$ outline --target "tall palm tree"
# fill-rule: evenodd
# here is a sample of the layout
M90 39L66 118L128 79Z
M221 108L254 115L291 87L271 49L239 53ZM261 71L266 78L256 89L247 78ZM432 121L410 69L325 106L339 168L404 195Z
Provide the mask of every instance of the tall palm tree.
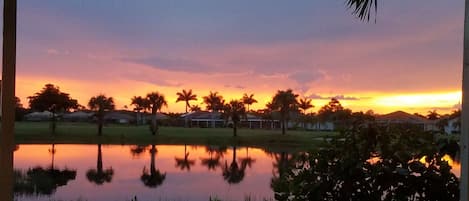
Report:
M182 91L183 92L177 92L176 94L178 97L176 101L176 103L182 101L184 101L186 105L185 106L185 111L187 114L189 108L191 107L190 102L190 101L195 100L196 102L197 98L197 95L192 93L192 89L189 89L187 92L184 88Z
M203 97L203 101L206 105L206 109L212 112L211 119L212 117L212 127L215 128L214 113L220 111L222 108L223 110L224 101L222 96L217 93L219 92L213 92L211 90L209 95Z
M178 97L176 101L176 103L182 101L186 102L185 103L185 112L187 115L188 111L188 108L191 108L190 101L195 100L197 100L197 95L192 93L192 89L191 89L187 91L184 89L183 88L182 92L177 92L176 94ZM188 116L186 115L184 119L185 119L185 127L188 127Z
M249 147L246 147L246 155L243 159L242 157L241 160L242 164L246 165L247 167L251 168L253 163L256 161L255 159L249 156Z
M114 174L114 171L112 167L111 167L107 169L103 169L102 154L101 148L101 144L98 144L98 151L97 164L97 168L88 170L86 174L88 181L92 182L98 185L101 185L105 183L110 183Z
M149 103L147 99L143 97L139 96L134 96L131 100L131 105L134 105L134 111L138 112L137 113L136 124L138 125L141 123L142 117L140 113L140 111L144 111L149 107L148 105Z
M286 134L287 121L289 117L290 112L295 110L298 106L298 102L297 100L298 94L294 94L292 90L288 89L289 90L283 91L279 90L275 95L273 98L272 103L274 108L278 111L279 111L281 120L282 134Z
M151 131L153 135L156 135L158 131L157 118L157 113L163 106L167 107L168 105L166 100L163 94L161 94L158 92L152 92L147 94L146 98L148 101L148 107L151 111L152 115L152 118Z
M189 157L189 152L187 152L187 146L185 143L184 148L184 158L181 158L175 157L176 165L176 167L178 167L182 170L187 169L187 171L190 171L191 166L195 164L195 160L191 160L187 157Z
M225 105L224 108L224 115L227 120L231 119L231 120L233 123L233 136L236 137L237 135L237 130L238 124L240 121L242 117L246 118L246 110L243 102L237 101L238 100L233 100L229 102L231 103Z
M149 150L151 155L150 170L146 169L146 167L143 168L142 174L140 179L144 184L146 186L151 188L155 188L161 185L164 181L166 177L166 173L161 173L159 169L156 169L155 162L155 161L157 150L155 145L152 145L150 150Z
M308 98L304 97L306 98L301 98L299 101L298 107L303 110L303 126L304 130L306 128L307 114L307 110L314 107L311 102L312 100Z
M257 100L253 98L254 96L254 94L251 94L249 95L245 93L244 94L241 100L242 100L243 103L247 105L247 109L248 113L250 110L249 106L250 108L250 104L251 105L258 102Z
M236 154L236 146L233 146L233 156L231 164L228 167L228 164L226 160L225 159L225 164L223 169L223 173L222 174L225 180L230 184L235 184L239 183L244 179L246 167L247 164L243 163L241 164L241 168L239 165L237 161Z
M89 100L88 105L90 109L96 112L95 114L97 118L98 122L98 135L100 136L102 135L102 131L104 120L104 116L107 111L111 111L114 110L115 106L114 101L112 97L106 97L105 95L101 94L100 95L93 97Z

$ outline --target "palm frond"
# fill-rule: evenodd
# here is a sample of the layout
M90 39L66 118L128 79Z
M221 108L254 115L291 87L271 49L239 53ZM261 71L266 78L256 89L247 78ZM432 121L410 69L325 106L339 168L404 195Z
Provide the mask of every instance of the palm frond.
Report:
M361 20L366 21L364 20L369 21L372 14L374 11L375 17L375 22L376 20L376 14L378 9L378 5L377 0L346 0L346 3L349 9L353 9L352 14L356 16Z

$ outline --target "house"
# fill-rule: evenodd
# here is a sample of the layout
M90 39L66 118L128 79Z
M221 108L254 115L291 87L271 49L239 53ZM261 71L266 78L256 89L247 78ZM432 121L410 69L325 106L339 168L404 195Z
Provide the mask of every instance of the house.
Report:
M215 126L216 127L224 127L225 121L222 117L221 113L219 112L198 111L194 111L196 112L192 112L181 115L182 120L183 119L188 119L191 127L204 127L206 128Z
M402 111L398 111L387 114L377 116L375 121L379 124L385 124L389 125L396 124L408 124L415 125L421 128L422 130L427 131L437 131L439 130L436 124L437 121L433 120L429 120L425 118L415 115L411 114Z
M123 124L127 124L135 122L136 117L135 116L124 112L118 111L114 111L110 112L107 112L104 116L104 121L106 122Z
M49 121L51 119L52 115L52 113L48 111L44 111L42 112L34 112L27 114L24 116L24 120L29 121ZM54 115L57 117L57 114Z
M459 115L458 117L450 118L447 119L447 123L444 127L444 130L446 134L451 134L460 133L460 127L461 123Z
M66 121L75 122L84 122L91 121L94 114L93 112L77 111L78 112L67 113L62 116L62 120Z

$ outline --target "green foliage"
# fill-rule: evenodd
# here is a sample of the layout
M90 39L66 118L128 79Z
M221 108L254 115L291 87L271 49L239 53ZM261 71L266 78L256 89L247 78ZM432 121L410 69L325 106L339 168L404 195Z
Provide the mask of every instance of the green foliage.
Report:
M327 146L317 152L312 152L303 154L293 168L289 169L287 174L273 182L276 198L284 198L281 200L459 200L458 178L450 172L451 168L446 161L442 160L443 154L439 150L431 134L406 126L380 128L373 126L359 126L355 128L345 132L339 137L330 141Z

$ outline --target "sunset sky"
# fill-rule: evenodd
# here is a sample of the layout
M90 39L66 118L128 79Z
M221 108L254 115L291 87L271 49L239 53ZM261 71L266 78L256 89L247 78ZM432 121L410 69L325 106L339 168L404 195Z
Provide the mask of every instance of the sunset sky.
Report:
M201 104L201 97L207 95L210 90L217 91L228 100L241 97L243 93L254 93L259 102L251 108L262 108L277 90L290 88L302 96L313 98L315 110L326 103L330 97L338 97L343 104L355 111L372 109L379 114L399 110L424 113L435 108L438 112L446 113L459 107L461 78L464 1L450 1L432 0L418 1L398 0L380 1L376 22L364 23L351 16L342 0L255 0L220 1L216 0L180 0L176 1L144 0L135 1L123 0L23 0L18 2L18 35L17 94L26 106L27 97L38 91L47 83L55 84L85 106L91 96L101 93L114 97L118 108L129 105L131 96L146 94L151 91L159 91L166 95L169 105L163 112L183 112L184 103L175 103L177 90L193 89L200 99L192 104Z

